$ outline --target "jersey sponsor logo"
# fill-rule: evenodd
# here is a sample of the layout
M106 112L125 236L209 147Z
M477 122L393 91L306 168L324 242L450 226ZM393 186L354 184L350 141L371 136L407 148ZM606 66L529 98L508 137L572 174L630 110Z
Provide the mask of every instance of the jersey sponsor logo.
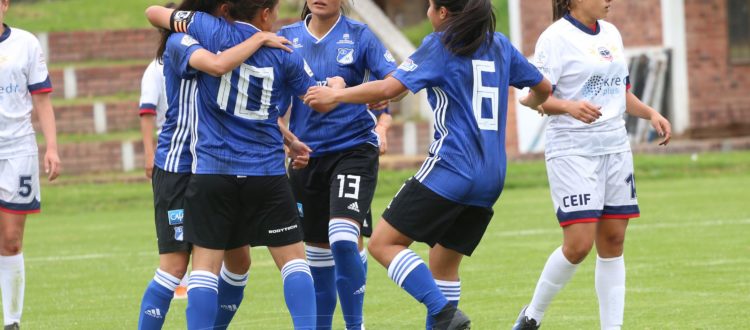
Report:
M4 86L0 86L0 98L2 94L21 93L21 89L19 84L18 84L9 83L9 84Z
M168 212L168 216L169 224L172 225L179 225L183 224L184 213L184 209L178 209L174 210L169 210Z
M344 65L350 64L354 62L354 49L350 48L340 48L338 49L337 58L337 62Z
M198 43L199 42L189 35L185 35L181 40L181 44L187 47L189 47L198 44Z
M183 226L176 226L178 227L174 227L175 232L174 237L176 241L183 241L184 239L184 230Z
M386 50L384 56L387 62L394 63L395 63L395 59L390 51Z
M612 62L613 60L613 56L611 52L605 47L599 47L598 50L599 55L605 60Z
M418 65L412 60L408 58L397 68L403 71L411 72L416 70L418 67Z
M299 225L295 224L287 227L276 229L274 229L268 230L269 235L270 234L276 234L291 231L298 228L298 226Z
M627 78L616 77L606 78L600 75L594 75L589 78L581 89L581 93L584 98L590 99L596 96L603 95L618 95L623 92L627 84Z
M297 207L298 214L302 219L304 216L303 203L297 203Z
M354 42L350 40L350 36L348 33L344 33L346 34L343 34L342 39L337 42L337 44L346 44L350 45L354 44Z

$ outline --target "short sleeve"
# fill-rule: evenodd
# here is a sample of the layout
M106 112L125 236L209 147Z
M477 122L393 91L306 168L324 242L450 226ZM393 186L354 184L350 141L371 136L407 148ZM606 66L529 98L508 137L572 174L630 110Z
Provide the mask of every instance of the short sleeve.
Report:
M534 64L541 73L551 82L553 86L557 84L562 72L562 68L560 64L560 59L553 41L546 33L542 34L536 45L534 59Z
M224 20L202 12L182 11L176 11L172 14L171 21L171 25L172 31L177 32L186 33L193 37L207 49L217 48L221 39L220 36L226 33L227 24Z
M28 72L28 89L31 94L39 94L52 92L52 88L44 54L37 39L32 37L32 41L30 47L28 63L29 63Z
M544 78L544 77L537 68L533 65L510 43L505 43L511 52L511 62L509 82L510 85L517 88L533 87L540 83Z
M393 76L412 92L416 93L426 87L435 85L442 81L445 63L443 58L446 51L441 42L438 34L433 33L425 37L421 46L408 58L398 67Z
M300 55L296 53L291 53L283 52L286 60L284 64L284 73L289 93L293 96L301 96L305 94L310 87L318 85L314 79L314 74L310 67Z
M368 28L364 28L361 35L362 41L366 48L365 57L365 62L366 66L374 75L377 79L382 80L389 74L396 70L395 59L391 53L386 49L382 43Z
M149 65L144 72L141 83L140 109L139 116L148 115L156 115L157 111L157 107L163 87L164 81L163 71L159 70L162 67L154 60Z
M189 62L190 56L196 51L203 48L198 41L189 35L182 33L174 33L168 38L166 50L167 55L165 65L169 65L171 69L183 79L191 79L198 71L190 67Z

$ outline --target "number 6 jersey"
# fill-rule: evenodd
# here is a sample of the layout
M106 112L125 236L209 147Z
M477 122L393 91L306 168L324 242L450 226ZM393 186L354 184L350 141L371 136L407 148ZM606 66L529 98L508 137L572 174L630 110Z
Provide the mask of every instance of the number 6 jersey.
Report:
M484 44L472 56L454 56L441 42L442 33L434 33L427 36L420 47L400 66L393 76L414 93L426 88L434 115L435 141L430 145L428 157L414 177L436 193L458 203L483 207L491 207L499 197L503 187L506 169L505 134L509 85L519 88L535 86L543 80L542 74L521 55L502 34L495 32L491 46Z

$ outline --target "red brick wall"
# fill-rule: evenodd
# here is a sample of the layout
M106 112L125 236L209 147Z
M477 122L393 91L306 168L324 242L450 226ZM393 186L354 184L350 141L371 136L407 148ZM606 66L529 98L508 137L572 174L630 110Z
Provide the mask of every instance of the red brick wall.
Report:
M662 25L660 0L639 0L635 1L614 1L607 20L615 25L622 34L625 47L652 46L662 44ZM521 0L521 19L523 42L522 52L529 57L534 53L534 48L539 35L552 23L552 0Z
M689 85L690 95L690 136L699 137L750 134L750 65L731 65L728 60L728 29L726 0L685 0Z
M132 30L86 31L64 32L49 32L49 59L50 63L61 62L74 62L94 60L118 60L149 59L154 57L159 39L159 33L154 29L136 29Z
M119 172L123 171L122 162L122 142L118 141L109 141L107 142L97 142L70 144L63 144L58 146L58 153L61 159L63 175L95 173L108 172ZM141 169L143 162L143 145L138 141L133 142L135 157L135 169ZM43 161L45 150L45 146L40 144L39 151L40 169L43 169Z
M93 104L86 104L84 105L77 105L55 106L56 127L59 134L90 134L95 133L93 110ZM134 101L124 101L120 102L113 102L106 104L107 130L109 132L131 130L138 130L140 125L138 102ZM32 120L34 127L37 132L41 132L38 122L37 111L32 112Z
M148 64L148 63L123 66L78 68L75 69L77 82L77 93L78 97L86 97L103 96L121 93L138 93L140 89L141 78ZM52 97L58 97L60 98L64 96L64 78L63 69L54 69L50 71L50 77L53 87Z

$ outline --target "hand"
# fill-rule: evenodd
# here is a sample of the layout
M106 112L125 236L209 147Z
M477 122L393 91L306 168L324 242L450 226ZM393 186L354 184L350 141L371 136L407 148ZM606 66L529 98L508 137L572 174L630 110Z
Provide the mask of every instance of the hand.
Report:
M152 154L149 158L149 155L144 155L145 160L144 161L144 165L145 175L149 180L152 179L152 175L154 163L154 158Z
M303 102L307 105L311 107L321 107L333 106L337 103L335 100L335 92L337 91L329 87L322 87L314 86L309 89L307 93L303 98Z
M345 80L341 77L337 76L333 77L330 77L326 79L328 87L330 87L336 89L341 89L346 88L346 84Z
M671 138L671 125L668 120L658 113L654 112L651 118L651 124L658 134L664 139L658 144L666 146L669 142Z
M263 44L266 47L274 48L278 48L286 51L292 54L293 50L284 45L290 45L291 43L289 40L282 36L279 36L273 33L269 32L258 32L258 34L262 34L262 36L265 40Z
M296 170L304 168L308 165L309 159L309 155L312 151L307 145L299 140L294 140L289 146L288 151L288 155L292 162L292 169Z
M54 148L48 148L45 153L44 160L44 169L46 174L48 174L48 180L51 182L55 180L59 176L60 172L60 165L61 163L58 154L57 150Z
M387 151L387 128L381 125L376 125L375 130L375 131L379 137L380 141L380 144L379 149L380 155L384 155Z
M368 104L368 108L369 110L380 111L384 110L387 108L388 108L390 102L389 100L385 100L377 103L372 103Z
M602 115L600 110L601 108L600 106L596 106L586 101L574 101L569 103L566 108L566 112L573 117L578 120L585 123L590 124L596 121Z
M532 105L533 100L532 93L530 93L520 99L519 102L520 104L538 112L542 117L545 114L541 104L536 106Z

